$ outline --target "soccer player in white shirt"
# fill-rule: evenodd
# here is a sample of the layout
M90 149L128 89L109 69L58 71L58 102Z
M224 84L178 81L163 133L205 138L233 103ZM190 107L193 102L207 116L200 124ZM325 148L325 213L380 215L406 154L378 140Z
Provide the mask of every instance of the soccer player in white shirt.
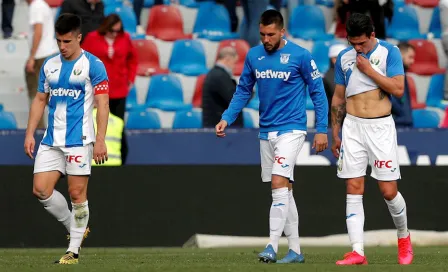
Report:
M364 252L363 232L364 224L364 211L363 207L364 181L367 165L371 164L372 170L371 176L378 181L379 188L387 205L397 230L398 242L398 263L403 264L411 264L413 259L413 252L409 233L407 225L406 204L397 187L397 180L401 178L397 150L397 138L394 120L391 115L391 105L390 96L402 97L404 93L404 70L402 58L399 50L396 46L376 38L370 17L356 13L351 15L346 25L348 41L352 46L342 51L339 55L335 65L335 81L336 85L331 107L333 136L332 147L333 154L338 158L337 174L339 178L346 179L346 221L348 233L353 250L345 255L343 260L336 261L337 265L345 265L368 264ZM342 130L342 143L339 137L340 126L346 112Z
M39 121L42 117L47 101L49 110L47 128L38 150L35 161L34 168L33 193L44 206L46 210L65 226L70 235L70 243L66 253L57 262L61 264L78 264L79 251L82 242L88 230L89 211L87 197L87 185L91 170L91 162L93 158L98 165L107 160L107 151L105 141L109 110L108 85L108 77L103 63L96 57L80 48L81 35L81 20L78 16L71 14L62 14L55 24L56 38L60 54L48 57L41 68L39 80L38 92L32 103L29 117L24 146L26 154L33 160L35 145L34 134ZM67 202L63 195L54 189L56 184L62 175L67 175L68 189L72 204L72 211L69 210ZM98 106L97 113L97 123L98 130L95 135L93 116L93 109L94 99Z

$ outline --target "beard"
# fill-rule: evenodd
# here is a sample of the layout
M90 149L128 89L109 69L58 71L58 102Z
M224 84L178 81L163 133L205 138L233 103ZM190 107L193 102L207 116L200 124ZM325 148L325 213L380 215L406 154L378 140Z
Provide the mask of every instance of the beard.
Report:
M268 49L267 46L268 45L270 44L262 44L264 45L264 49L269 53L275 52L279 47L281 42L281 38L277 43L273 45L274 46Z

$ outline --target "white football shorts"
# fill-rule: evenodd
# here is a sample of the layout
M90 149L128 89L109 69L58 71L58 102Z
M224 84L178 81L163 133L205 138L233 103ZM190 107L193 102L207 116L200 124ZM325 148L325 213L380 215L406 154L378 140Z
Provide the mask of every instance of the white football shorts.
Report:
M278 175L287 178L292 182L294 181L294 169L297 159L306 137L306 131L295 130L278 135L278 132L268 132L268 140L260 139L261 169L262 167L261 177L263 182L270 182L272 175Z
M367 167L369 163L372 169L371 176L380 181L393 181L401 178L397 151L397 136L394 119L390 116L381 118L369 119L360 118L347 114L342 127L342 140L339 158L337 165L337 174L339 178L353 178L365 176Z
M34 173L54 171L58 171L65 175L91 175L91 164L93 156L93 142L85 146L73 147L52 147L44 144L40 144L35 160L34 169Z

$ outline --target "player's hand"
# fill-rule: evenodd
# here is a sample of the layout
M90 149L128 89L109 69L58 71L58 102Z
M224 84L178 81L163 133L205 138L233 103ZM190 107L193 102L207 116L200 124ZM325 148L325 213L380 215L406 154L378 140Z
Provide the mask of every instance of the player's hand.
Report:
M318 133L316 134L315 135L314 140L312 148L316 150L316 154L325 150L328 146L328 141L327 134L322 133Z
M106 145L104 140L100 141L97 141L94 146L93 157L94 160L97 165L105 163L108 160L107 149Z
M341 139L338 137L334 138L333 137L332 145L332 149L331 147L333 155L337 158L339 158L340 151L341 145Z
M26 63L26 68L25 66L26 72L30 73L34 73L34 69L35 61L33 58L29 58Z
M26 136L24 144L24 150L26 155L32 159L34 159L33 152L34 154L35 142L34 136Z
M218 137L225 137L226 135L224 131L228 124L227 121L223 120L221 120L216 126L215 128L216 134Z
M368 59L363 56L360 54L357 55L356 63L357 67L362 73L367 74L372 69L373 69Z

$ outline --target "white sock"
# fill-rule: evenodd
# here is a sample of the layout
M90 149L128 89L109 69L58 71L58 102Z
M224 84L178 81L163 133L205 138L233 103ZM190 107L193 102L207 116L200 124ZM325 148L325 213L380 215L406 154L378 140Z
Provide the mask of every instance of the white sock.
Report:
M355 251L362 256L364 256L363 229L364 227L365 216L364 218L363 199L363 195L357 195L347 194L346 205L346 221L349 238L353 248L353 251Z
M289 202L288 217L287 217L284 229L285 236L287 237L288 241L289 248L298 254L301 254L299 238L299 217L297 208L293 194L292 190L290 190L289 193Z
M44 200L39 200L43 205L46 210L65 226L68 232L70 232L71 213L68 207L68 204L65 198L61 193L54 189L52 195L48 198Z
M87 227L89 218L89 214L88 201L83 202L78 204L72 203L72 215L71 213L72 218L70 232L70 241L69 248L66 250L77 254L79 253L79 249L81 245L84 233Z
M407 226L407 220L406 205L405 201L400 192L398 192L395 198L389 201L385 200L391 215L394 223L397 229L397 234L398 238L404 238L408 236L409 234Z
M284 187L285 188L273 189L272 192L272 196L273 200L272 205L270 211L270 240L269 244L271 244L275 252L279 251L278 250L278 246L279 240L282 235L285 225L286 219L288 216L289 203L288 188Z

